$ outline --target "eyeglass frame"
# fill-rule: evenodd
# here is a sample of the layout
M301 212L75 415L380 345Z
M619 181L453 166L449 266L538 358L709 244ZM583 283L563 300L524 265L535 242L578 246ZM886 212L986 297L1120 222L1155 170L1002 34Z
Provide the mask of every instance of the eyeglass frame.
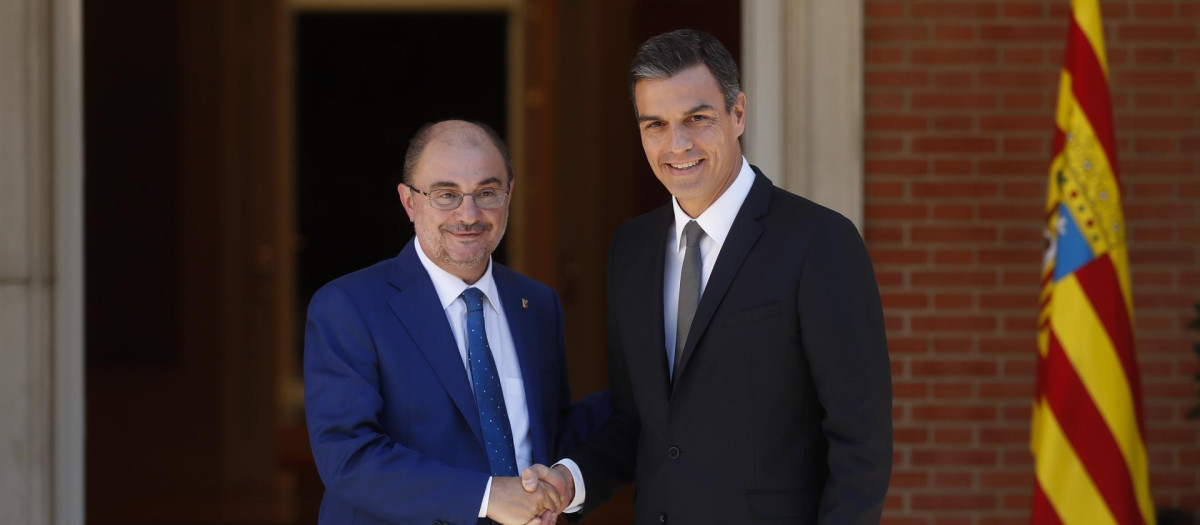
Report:
M452 211L458 209L463 203L466 196L470 196L473 202L478 209L485 210L493 210L502 208L507 204L512 191L500 188L482 188L470 193L465 193L459 190L451 188L435 188L428 192L423 191L408 183L401 183L416 192L427 197L431 206L435 209L443 211ZM485 191L492 191L500 194L503 198L501 202L497 206L491 207L480 206L476 196L480 193ZM433 191L445 191L457 195L456 202L453 206L445 208L441 208L434 202Z

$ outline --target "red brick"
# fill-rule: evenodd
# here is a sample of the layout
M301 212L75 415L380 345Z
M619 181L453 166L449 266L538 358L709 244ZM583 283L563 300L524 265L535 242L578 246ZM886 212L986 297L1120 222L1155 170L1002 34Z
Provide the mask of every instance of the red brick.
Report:
M1002 195L1006 198L1017 198L1040 197L1044 198L1046 194L1046 183L1004 182Z
M969 294L959 294L939 293L935 294L934 301L935 308L940 310L967 309L973 307L973 297Z
M1032 295L1001 293L985 293L980 295L980 305L981 309L995 310L1028 310L1036 307L1038 299L1036 295Z
M912 374L919 377L992 377L996 376L997 369L996 362L990 359L962 360L952 360L939 358L932 360L914 360L910 363ZM985 408L993 413L995 408L989 405L975 408Z
M1012 265L1035 264L1040 266L1041 260L1041 250L1019 249L986 249L979 251L980 262L984 264L995 264Z
M947 249L941 249L934 252L934 262L939 265L964 265L974 263L974 252L969 250Z
M892 48L868 47L864 52L864 60L866 64L879 64L892 65L904 63L904 52L902 49Z
M864 72L865 84L870 87L921 87L926 86L929 82L929 75L924 71L902 70L895 70L893 71L868 71Z
M879 226L867 228L864 236L867 243L876 242L899 242L903 240L903 229L896 227L885 227Z
M974 477L971 471L936 471L933 475L933 485L938 488L955 488L960 489L972 487ZM957 433L964 429L939 429L943 433L948 432L952 434ZM935 432L935 442L937 442L936 436L938 432ZM942 519L936 523L942 524Z
M1123 131L1140 130L1165 131L1187 131L1195 128L1196 119L1191 116L1167 115L1132 115L1128 116L1118 116L1115 120L1115 126Z
M864 169L867 174L874 175L923 175L929 173L930 170L927 161L920 159L892 159L886 160L874 159L870 159L864 162Z
M914 94L912 100L912 108L917 109L988 109L997 107L997 98L995 94L989 93L969 93L940 92L936 93L926 93Z
M974 129L974 117L957 115L951 115L949 116L937 116L933 117L933 129L937 131L966 131Z
M1042 64L1045 60L1045 54L1043 50L1039 49L1005 49L1003 52L1003 63L1007 65L1019 65Z
M1140 42L1153 41L1176 42L1188 40L1195 40L1197 35L1197 28L1193 25L1119 25L1116 31L1118 39L1123 42Z
M1043 5L1037 2L1006 2L1003 6L1003 12L1004 16L1009 18L1030 19L1036 19L1045 17Z
M896 443L926 443L928 440L928 429L924 428L910 428L898 427L893 429L893 438Z
M929 473L925 471L903 470L893 469L890 486L904 488L917 488L929 486Z
M1023 204L997 204L993 205L989 204L981 205L979 215L981 219L992 221L1015 221L1019 223L1033 223L1039 221L1044 217L1045 213L1041 205L1030 202Z
M865 129L872 132L883 131L922 131L928 128L927 118L923 116L911 115L900 115L893 114L889 115L873 115L865 117Z
M1173 49L1151 48L1134 49L1134 59L1137 64L1172 64L1175 60L1175 52Z
M1135 17L1142 18L1172 18L1175 14L1175 10L1173 5L1169 3L1146 3L1144 4L1138 4L1133 6L1133 13Z
M868 24L864 29L864 40L869 43L876 42L894 42L923 41L929 39L929 31L924 25L888 25Z
M1164 154L1174 152L1175 141L1171 138L1155 137L1138 137L1134 139L1135 151L1140 154Z
M894 110L902 109L904 107L905 95L901 93L892 93L869 91L864 98L864 105L866 109L871 110L881 109Z
M891 265L915 265L926 264L928 257L926 250L920 249L878 249L874 248L870 250L870 256L872 261L876 266Z
M1034 392L1034 384L1027 382L989 382L980 384L979 389L979 398L984 399L1032 399Z
M970 422L993 421L996 417L996 408L991 406L936 405L930 406L913 406L911 409L913 421L922 423L941 422ZM947 464L971 464L969 463L961 463L956 459L946 459ZM914 451L914 464L926 464L917 457Z
M960 65L966 64L975 65L996 64L998 55L996 48L936 48L916 49L911 52L910 59L913 64L932 65L945 65L949 64Z
M995 18L999 12L994 2L972 3L966 3L954 1L918 1L911 4L911 15L918 18L951 18L958 19L981 18Z
M1189 159L1167 160L1128 159L1121 161L1121 174L1126 175L1170 175L1189 176L1195 174L1195 163Z
M1030 436L1030 431L1028 428L1000 427L998 428L980 428L980 442L988 444L1027 444Z
M1162 204L1152 205L1130 204L1125 206L1125 218L1132 221L1154 219L1177 220L1193 219L1196 215L1196 208L1192 205L1168 205Z
M971 352L975 349L972 340L968 337L950 337L940 336L935 339L933 344L935 353L940 354L959 354Z
M933 218L940 220L968 220L972 218L974 214L972 205L938 205L934 207Z
M904 13L905 4L902 2L876 2L867 2L864 6L864 13L867 20L883 18L900 18Z
M1139 70L1135 71L1119 71L1113 72L1111 82L1116 85L1123 85L1127 89L1135 87L1147 87L1157 89L1182 88L1194 88L1196 84L1196 73L1192 71L1158 70Z
M959 227L949 226L933 226L929 227L913 227L912 232L913 242L990 242L995 241L997 232L995 227L987 226Z
M904 196L904 183L898 182L889 182L869 181L864 184L864 195L869 198L884 198L891 197L893 198Z
M1047 175L1049 163L1041 159L1027 160L1001 159L981 160L979 166L979 174L984 175L990 175L1045 178Z
M894 382L892 386L893 399L922 399L927 397L929 385L923 382Z
M933 161L933 173L937 175L969 175L975 172L974 161L970 160L950 159L938 159Z
M1043 131L1052 130L1054 126L1053 117L1049 115L1045 116L1032 117L1016 116L985 116L980 118L980 126L983 131Z
M980 472L980 487L986 489L1017 488L1026 489L1033 486L1035 480L1031 472Z
M1051 72L1038 72L1011 69L1000 71L984 71L979 74L979 80L982 84L996 88L1051 88L1057 86L1058 78L1057 71Z
M1066 40L1067 34L1067 27L1058 24L1048 25L1025 25L1008 24L1004 25L985 25L980 28L980 36L982 41L1001 42L1010 42L1024 44L1035 42L1062 42Z
M938 42L955 41L970 41L975 40L976 32L975 27L967 25L954 25L940 24L934 27L934 37Z
M923 293L885 293L881 295L882 304L884 308L894 308L923 309L928 306L928 297Z
M1037 93L1005 93L1003 96L1003 107L1013 109L1038 109L1047 108L1044 95Z
M981 353L986 354L1023 354L1032 355L1037 351L1035 339L1026 338L1015 338L981 337L979 343L979 348Z
M934 85L943 88L969 88L975 85L975 76L972 72L958 71L943 71L935 73L933 80Z
M949 400L968 399L974 396L973 388L971 384L967 383L937 383L933 385L934 391L934 398L942 400ZM969 429L966 429L965 437L959 432L959 440L955 440L955 433L951 432L947 435L946 429L935 429L933 440L936 443L962 443L971 441L971 434Z
M991 137L918 137L913 140L912 149L913 153L940 153L963 154L995 153L997 147L996 140Z
M976 512L998 508L997 496L992 494L943 494L931 495L917 494L912 497L911 503L913 510L924 511L951 510L956 511L971 511Z

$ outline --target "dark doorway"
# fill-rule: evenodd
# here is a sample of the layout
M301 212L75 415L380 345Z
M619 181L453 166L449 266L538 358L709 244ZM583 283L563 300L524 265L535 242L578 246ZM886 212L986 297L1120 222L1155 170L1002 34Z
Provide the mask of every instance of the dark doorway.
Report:
M300 247L299 254L299 298L303 308L319 286L334 278L396 255L412 235L412 230L395 191L408 139L424 123L451 118L483 121L505 136L506 128L506 14L442 14L336 13L299 13L296 22L296 168L298 181ZM504 263L503 242L496 259Z

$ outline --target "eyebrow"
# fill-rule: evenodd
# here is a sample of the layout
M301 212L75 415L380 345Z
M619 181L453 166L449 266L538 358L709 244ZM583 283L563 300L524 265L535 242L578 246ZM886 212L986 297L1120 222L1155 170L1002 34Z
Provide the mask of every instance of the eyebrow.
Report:
M438 188L460 189L459 185L457 183L446 181L440 181L438 182L434 182L430 187L431 189ZM495 184L499 185L501 182L499 178L495 177L490 177L478 183L481 187L490 184Z
M714 106L706 103L701 103L686 111L684 114L689 115L704 111L711 111L715 110ZM666 120L661 117L653 115L640 115L637 119L639 123L650 121L655 121Z

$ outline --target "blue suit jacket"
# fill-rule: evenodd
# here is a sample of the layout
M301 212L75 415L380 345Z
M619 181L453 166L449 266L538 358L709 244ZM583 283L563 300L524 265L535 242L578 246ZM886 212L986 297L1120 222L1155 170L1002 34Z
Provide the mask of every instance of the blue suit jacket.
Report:
M490 471L471 385L437 294L410 241L397 257L334 280L320 289L310 302L306 327L304 363L307 424L317 469L326 487L319 522L342 524L423 523L475 523ZM607 392L575 407L571 407L563 350L563 327L560 300L551 289L496 263L492 272L512 333L525 386L534 462L550 464L607 416Z

